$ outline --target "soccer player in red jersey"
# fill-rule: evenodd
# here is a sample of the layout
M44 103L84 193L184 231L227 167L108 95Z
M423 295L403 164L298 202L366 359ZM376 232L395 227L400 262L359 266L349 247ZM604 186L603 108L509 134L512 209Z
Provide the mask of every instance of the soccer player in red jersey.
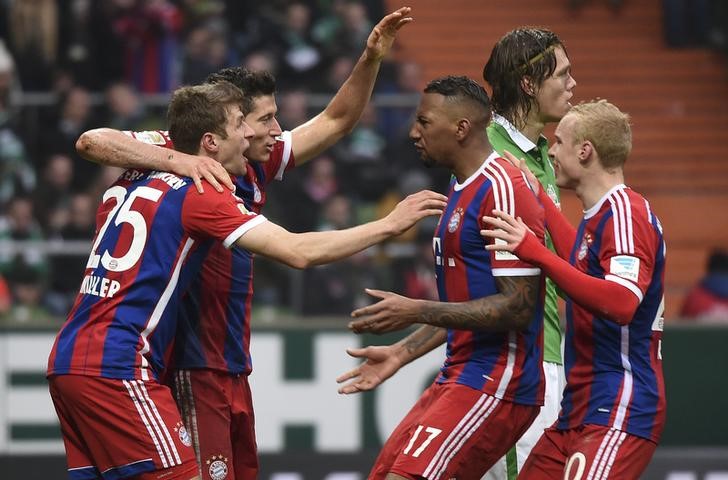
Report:
M230 478L247 479L256 477L258 468L252 399L247 379L253 368L249 350L253 268L252 253L240 249L228 250L219 242L211 246L200 276L193 281L181 311L177 346L172 364L174 389L201 464L203 478L211 479L213 473L226 470ZM245 155L251 160L245 173L234 178L235 192L250 211L259 213L266 202L266 186L275 179L281 180L287 170L310 160L344 136L354 127L370 97L381 61L389 50L399 29L411 21L409 7L404 7L382 19L369 36L365 50L348 79L324 110L309 121L283 133L276 119L275 80L268 72L250 72L240 68L228 68L210 76L208 82L229 81L242 89L246 97L243 107L246 122L256 132ZM218 180L232 187L229 175L216 163L153 146L173 147L166 132L137 132L130 135L146 143L141 143L122 133L100 128L83 134L78 141L79 152L87 158L103 163L126 167L167 170L192 177L200 188L199 178L203 177L219 188Z
M426 190L408 197L383 219L346 230L293 234L249 210L242 200L230 193L210 189L198 195L191 179L160 171L128 169L105 193L97 214L97 231L78 296L52 347L47 371L52 399L60 420L71 478L86 479L98 478L179 479L200 478L191 439L168 387L159 383L177 332L181 297L200 272L211 246L217 243L264 255L298 268L335 261L406 230L422 217L441 213L446 197ZM176 90L169 108L170 136L179 151L212 157L233 175L243 175L248 162L244 154L253 135L240 108L244 100L242 92L228 81Z
M339 388L342 394L372 389L403 366L447 340L447 357L438 376L388 438L370 473L369 479L478 479L511 448L536 417L544 400L543 349L543 319L544 279L539 270L510 254L489 253L480 234L482 216L495 205L525 219L543 242L543 212L521 172L491 150L486 131L491 112L487 94L479 84L465 77L447 77L430 82L424 91L410 135L425 164L447 167L453 172L447 206L436 229L433 244L439 302L409 299L390 292L367 290L380 302L354 311L353 331L383 332L402 329L415 323L426 324L397 344L350 351L352 355L365 358L366 362L336 380L348 383Z
M558 420L543 435L530 454L518 478L530 479L637 479L647 466L655 450L664 426L666 402L662 369L661 338L663 330L665 247L661 225L644 197L625 186L623 168L631 149L632 136L628 116L606 101L600 100L577 105L560 121L549 153L554 162L558 187L572 189L583 203L584 217L577 230L573 229L542 189L538 190L558 256L542 247L523 222L504 212L498 212L483 219L492 226L482 234L500 240L486 248L514 252L518 257L541 267L567 295L565 354L566 385ZM522 163L534 190L539 184Z

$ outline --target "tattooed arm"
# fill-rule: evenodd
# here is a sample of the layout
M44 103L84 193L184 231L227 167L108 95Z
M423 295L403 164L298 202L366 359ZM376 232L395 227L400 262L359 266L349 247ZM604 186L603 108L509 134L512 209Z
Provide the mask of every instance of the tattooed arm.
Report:
M370 346L363 348L347 349L347 353L353 357L365 359L364 363L341 375L335 380L339 383L345 383L338 389L339 393L348 394L371 390L393 375L403 366L428 353L445 342L447 337L447 331L442 328L428 325L424 325L397 343L385 346Z
M367 293L381 300L375 304L356 310L351 315L357 319L349 323L349 328L357 333L369 332L374 333L384 333L403 329L414 323L419 323L439 327L458 329L496 331L519 330L527 328L537 306L540 290L541 276L531 276L515 277L499 276L495 278L499 293L478 299L465 302L442 302L411 299L391 292L367 289Z

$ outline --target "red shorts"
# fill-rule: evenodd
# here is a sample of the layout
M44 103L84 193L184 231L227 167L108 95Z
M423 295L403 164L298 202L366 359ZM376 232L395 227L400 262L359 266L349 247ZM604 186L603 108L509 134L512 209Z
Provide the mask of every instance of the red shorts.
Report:
M460 480L478 479L513 446L539 413L540 407L521 405L501 400L466 386L452 383L435 384L429 387L387 440L370 473L368 479L383 479L391 472L409 479L424 478L433 480L456 478Z
M174 372L172 381L174 394L181 412L184 422L191 434L201 468L202 479L209 480L248 480L257 478L258 470L257 445L255 437L254 418L252 398L247 376L237 376L210 370L180 370Z
M69 478L81 480L103 478L116 480L131 477L150 480L158 478L188 480L196 475L198 467L195 460L190 438L183 424L169 388L154 381L124 380L76 375L58 375L49 377L50 394L59 419L66 452Z
M568 430L559 430L553 427L546 429L527 459L518 477L519 479L538 480L549 480L555 478L570 480L589 479L593 480L616 479L623 480L638 479L647 466L657 446L654 442L609 427L597 425L587 425Z

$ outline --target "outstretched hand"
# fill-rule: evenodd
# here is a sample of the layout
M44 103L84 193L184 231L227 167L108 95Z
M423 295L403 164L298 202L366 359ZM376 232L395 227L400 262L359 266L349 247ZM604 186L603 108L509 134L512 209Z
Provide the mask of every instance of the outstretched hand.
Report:
M366 293L375 298L380 299L377 303L352 311L351 317L357 318L349 323L349 328L356 333L374 333L379 334L401 330L417 322L420 314L418 301L390 292L372 289L365 289Z
M530 186L534 193L538 195L541 188L541 185L536 176L531 172L526 163L525 159L520 159L515 156L510 152L504 149L502 157L509 161L513 165L521 170L524 174Z
M493 216L485 216L482 218L483 222L492 225L494 229L485 229L480 231L481 236L488 238L493 238L497 241L486 245L486 249L490 250L514 252L522 242L530 230L520 217L515 218L507 213L497 210L493 210Z
M366 50L368 55L374 59L380 59L388 53L400 28L405 25L413 21L413 18L408 16L411 11L411 7L403 7L386 16L374 27L367 40Z
M336 379L337 383L342 384L338 390L339 394L351 394L371 390L375 388L398 371L401 366L400 362L391 346L371 346L362 348L347 349L347 353L352 357L365 359L366 361L355 368L341 375Z
M447 205L447 196L428 190L424 190L410 195L398 203L392 211L387 215L386 219L391 225L395 236L403 233L410 228L418 221L427 216L436 215L441 215Z

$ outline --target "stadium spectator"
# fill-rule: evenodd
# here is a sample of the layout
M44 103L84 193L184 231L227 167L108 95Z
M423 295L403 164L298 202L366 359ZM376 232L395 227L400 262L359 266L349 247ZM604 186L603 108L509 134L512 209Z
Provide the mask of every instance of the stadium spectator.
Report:
M67 223L68 217L64 214L70 202L72 192L71 185L73 178L73 161L68 155L60 154L54 154L49 157L42 172L42 177L36 190L33 195L35 215L44 231L48 234L61 228Z
M28 91L41 91L49 89L53 71L57 64L59 41L59 25L58 8L56 0L28 0L10 2L7 20L11 47L16 57L17 69L23 88Z
M323 64L324 59L320 51L320 47L311 35L311 8L305 3L296 1L289 4L285 10L284 24L278 29L275 37L271 39L272 45L276 49L281 60L280 69L278 73L278 81L284 88L296 85L308 88L318 81L317 77Z
M247 377L251 371L249 348L252 257L249 251L235 250L232 255L217 243L209 252L211 260L203 263L203 273L195 279L185 300L185 310L182 315L175 366L180 373L174 377L180 392L180 403L188 409L193 402L196 406L196 423L190 429L201 434L192 440L199 446L203 461L222 452L231 461L227 467L255 477L257 465L251 398ZM267 200L266 190L269 183L283 176L289 168L309 161L352 130L369 99L382 57L389 51L398 29L411 21L409 8L403 8L384 18L371 33L367 45L351 75L322 112L289 132L282 132L276 119L275 80L267 72L249 72L239 68L226 69L208 79L211 83L229 79L245 91L244 108L246 120L256 132L246 153L251 163L245 174L236 178L237 193L250 211L259 212ZM78 141L82 153L93 160L134 168L145 168L163 171L169 169L196 179L219 171L199 159L135 141L127 135L103 129L85 133ZM133 135L149 142L170 145L163 132L144 132ZM231 417L221 418L217 407L211 404L212 396L231 413ZM219 383L232 384L235 401L223 395ZM209 328L200 332L196 326L201 319ZM242 458L233 454L233 449L245 452ZM206 479L210 472L203 471Z
M36 186L36 175L35 170L27 155L25 145L22 140L16 133L13 123L15 118L11 103L13 94L18 87L15 81L15 61L0 39L0 210L16 195L30 194Z
M179 51L179 35L182 24L181 13L175 4L167 0L132 0L123 2L115 2L122 6L112 21L112 28L123 48L124 79L142 93L159 93L170 92L179 82L175 66Z
M75 142L82 133L92 127L96 122L89 92L85 88L78 86L73 86L60 99L58 110L52 119L41 140L40 155L47 156L55 154L65 154L74 160L73 170L74 176L72 184L74 190L80 191L88 187L89 182L95 178L99 171L97 166L81 160L75 150Z
M603 476L603 471L613 478L640 478L657 446L665 423L665 398L661 348L663 326L665 249L661 225L646 199L625 185L623 168L631 150L632 135L628 116L603 99L574 106L560 121L555 131L555 141L548 152L557 166L558 187L572 189L583 204L584 216L578 230L574 229L522 161L521 165L544 208L557 255L539 243L521 220L508 213L498 212L484 218L488 226L483 234L501 241L487 245L488 250L512 252L520 258L540 267L568 296L564 349L566 384L558 421L545 431L531 452L520 473L519 478L539 480L570 477L569 472L580 472L589 477Z
M5 214L0 217L0 240L8 240L20 242L25 242L19 251L0 251L0 273L11 276L15 265L35 269L40 278L44 280L47 272L47 259L41 243L44 237L41 227L34 216L32 200L27 196L16 196L8 203Z
M106 89L105 96L107 110L105 124L112 128L120 130L153 130L161 128L164 123L163 119L155 116L150 113L145 105L141 100L137 91L129 84L125 82L115 82Z
M576 83L571 74L570 62L565 47L556 34L543 28L524 27L508 32L494 45L483 71L483 78L492 88L493 121L488 128L489 140L495 151L502 155L506 150L520 158L525 159L530 170L534 172L554 203L561 205L553 166L548 154L548 142L543 133L545 126L559 121L568 110ZM544 369L546 381L545 403L538 418L517 443L513 451L498 462L483 480L504 480L509 477L508 472L518 472L539 437L557 418L564 384L561 351L561 331L556 286L547 279L544 318ZM552 242L547 232L546 243L553 250Z
M696 286L692 287L685 299L679 315L686 320L700 321L720 323L728 323L728 252L721 249L715 249L710 253L707 263L706 274Z
M336 379L347 383L340 388L340 393L353 393L374 388L403 366L447 341L447 357L436 380L431 384L388 438L369 475L369 479L454 478L479 478L509 450L535 419L543 403L544 379L542 367L543 277L539 270L510 255L497 255L487 252L480 234L482 215L500 204L524 219L543 242L543 213L519 170L493 152L486 133L492 110L485 90L467 77L448 77L431 81L424 90L410 135L425 165L446 167L453 173L447 207L438 224L433 241L439 302L412 299L381 290L366 290L378 303L353 311L352 331L382 333L423 323L419 329L394 345L348 350L351 356L364 358L366 362Z
M111 473L124 479L150 472L180 479L200 478L197 469L204 465L205 478L216 478L220 468L229 472L230 476L256 477L255 441L251 427L245 432L248 449L230 449L231 417L226 421L225 431L206 432L214 418L242 406L250 419L250 392L246 382L231 391L241 375L222 375L201 393L211 407L208 418L201 417L201 402L196 404L195 415L203 421L187 433L169 388L159 384L177 328L180 298L204 274L202 265L222 261L222 252L214 248L236 248L245 255L262 254L299 269L344 258L406 230L424 216L440 214L445 196L425 191L409 197L384 219L342 231L293 234L247 209L242 199L211 188L198 195L191 180L155 171L129 170L107 191L97 213L101 225L86 266L84 281L65 325L57 335L48 363L49 390L61 424L69 472L89 478ZM244 153L255 133L245 122L241 106L246 100L241 90L226 81L176 90L169 107L170 132L175 148L188 154L205 155L222 165L231 175L242 176L251 170ZM200 452L200 466L195 460L191 436L208 435L209 447L216 457L222 448L230 463L208 467L206 452ZM225 336L226 323L206 324L202 332L195 327L200 318L195 315L192 335ZM177 371L178 388L191 388L189 372ZM185 355L192 337L177 338L178 346ZM215 377L213 369L197 372L209 379ZM139 409L140 398L150 409ZM153 227L156 235L147 235ZM119 248L129 245L123 254Z
M46 304L51 312L56 315L63 316L70 310L79 288L79 280L83 275L88 257L88 253L72 254L66 251L49 255L49 266L50 270L46 300ZM67 211L68 221L51 234L50 239L72 242L90 243L94 235L96 225L94 207L98 200L87 194L79 193L72 196L68 205L62 208Z
M56 326L58 317L50 313L43 305L45 286L43 275L33 266L25 263L21 256L17 258L7 276L11 299L10 308L4 313L0 313L0 324L16 327L41 327Z

